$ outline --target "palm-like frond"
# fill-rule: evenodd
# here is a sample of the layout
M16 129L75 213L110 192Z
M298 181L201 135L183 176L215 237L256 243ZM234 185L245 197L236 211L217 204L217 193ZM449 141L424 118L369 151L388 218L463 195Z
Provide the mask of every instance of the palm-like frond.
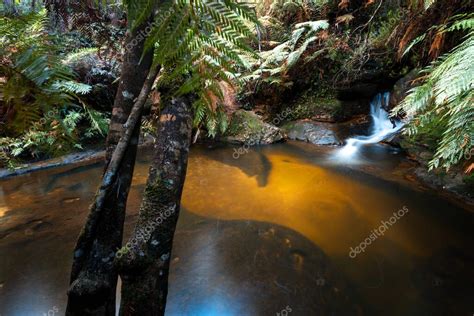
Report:
M252 73L244 78L244 80L249 81L262 77L262 74L269 74L264 80L270 83L281 84L281 76L284 74L298 62L303 54L307 51L309 45L318 39L317 33L329 27L327 20L319 20L317 21L310 21L296 24L290 38L286 41L277 46L271 50L260 54L262 59L258 68Z
M187 79L172 90L176 94L194 93L197 97L194 103L195 111L195 125L205 124L210 135L215 135L218 128L225 128L226 124L218 121L226 117L219 113L220 109L218 105L223 96L219 83L223 81L235 84L238 80L239 71L249 66L246 56L254 54L248 43L255 38L251 26L258 23L253 9L245 3L232 1L198 0L189 1L183 0L165 2L160 6L154 22L145 43L145 49L154 49L155 55L155 64L159 64L165 69L160 77L158 87L168 86L182 80L183 76ZM150 16L152 8L147 0L143 0L141 4L128 4L128 8L135 11L144 8ZM142 11L140 15L134 14L137 20L143 22L142 17L146 15Z
M89 123L89 128L85 131L90 135L105 135L107 128L103 126L107 118L85 106L79 107L80 100L78 96L88 93L92 87L75 81L75 76L71 69L63 63L59 48L55 46L51 36L46 31L47 19L45 11L41 11L14 18L3 17L0 24L1 38L0 52L3 60L0 66L0 72L5 79L0 82L0 95L6 111L1 119L4 124L1 132L15 138L2 138L2 156L12 159L18 156L52 156L63 153L74 146L78 146L77 142L81 136L77 128L80 121Z
M462 160L474 145L474 95L473 91L474 85L474 65L472 61L474 57L474 36L472 16L468 17L467 22L462 20L455 23L450 27L454 30L470 28L471 30L462 43L449 53L441 57L424 70L425 78L423 84L411 90L409 94L400 105L393 110L394 114L403 109L412 120L405 131L411 135L418 133L419 129L436 119L444 120L446 127L440 140L434 157L430 163L430 168L436 168L440 166L448 168Z

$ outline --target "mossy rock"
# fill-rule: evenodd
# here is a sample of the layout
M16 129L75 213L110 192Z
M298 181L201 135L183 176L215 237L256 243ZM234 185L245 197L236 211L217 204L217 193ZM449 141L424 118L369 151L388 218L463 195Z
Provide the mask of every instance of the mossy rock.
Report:
M251 111L237 110L233 115L226 134L221 139L222 141L237 144L257 145L262 144L270 144L282 140L285 136L279 128L263 121L260 116Z

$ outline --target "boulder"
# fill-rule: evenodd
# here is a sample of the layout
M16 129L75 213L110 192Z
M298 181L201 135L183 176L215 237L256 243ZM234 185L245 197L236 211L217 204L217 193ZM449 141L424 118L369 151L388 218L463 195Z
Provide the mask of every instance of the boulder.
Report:
M299 140L308 142L312 143L316 145L339 145L343 142L337 137L336 127L335 124L311 121L309 120L301 120L297 121L286 123L282 128L286 133L288 138L292 140Z
M341 85L336 88L337 97L342 103L342 109L343 116L341 119L346 119L356 115L367 114L370 112L370 102L377 93L390 90L396 79L391 77L383 65L373 60L367 64L363 72L360 73L351 81Z
M284 139L284 134L278 127L264 122L260 116L251 111L241 110L237 110L232 116L229 127L225 135L219 138L222 141L235 144L259 145L275 143Z

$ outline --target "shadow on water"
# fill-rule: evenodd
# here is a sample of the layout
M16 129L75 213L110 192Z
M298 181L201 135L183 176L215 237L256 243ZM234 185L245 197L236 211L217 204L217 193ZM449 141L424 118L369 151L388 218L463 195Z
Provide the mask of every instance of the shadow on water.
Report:
M270 161L263 152L265 148L259 147L255 147L244 152L244 154L234 155L239 148L234 148L232 153L230 156L228 150L223 150L218 148L207 149L199 148L198 150L200 154L209 159L215 160L221 163L238 168L249 177L255 177L259 186L263 187L267 185L272 166Z
M362 149L363 164L349 166L334 162L329 158L333 149L321 149L308 144L291 142L253 149L235 160L232 147L208 149L198 145L191 152L183 197L183 209L177 229L173 254L168 315L274 315L291 307L291 315L453 315L472 314L474 308L468 300L474 296L473 257L469 254L474 245L474 214L443 200L436 192L423 190L401 177L399 169L405 163L402 155L377 145ZM102 165L74 166L51 169L0 181L0 315L41 315L55 308L63 315L73 246L87 215L88 207L99 182ZM138 162L129 199L125 230L127 234L132 231L148 171L149 153L144 153ZM355 258L348 257L350 249L357 246L403 205L410 211Z

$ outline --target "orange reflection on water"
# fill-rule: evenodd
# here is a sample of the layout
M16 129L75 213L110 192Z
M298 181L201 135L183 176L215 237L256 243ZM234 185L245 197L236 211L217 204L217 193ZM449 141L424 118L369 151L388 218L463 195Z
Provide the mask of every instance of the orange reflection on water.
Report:
M350 247L355 246L369 236L370 232L392 216L393 212L401 208L400 198L381 188L374 186L303 161L294 156L279 152L265 155L271 166L268 173L268 178L265 185L259 185L256 176L250 175L237 166L198 156L190 158L187 178L183 198L183 206L188 210L202 216L227 220L251 220L268 222L287 227L301 233L329 254L347 256ZM385 244L391 244L412 254L420 255L427 251L426 243L417 243L417 239L413 238L421 221L427 222L418 215L408 213L409 220L403 217L383 235ZM385 251L381 248L376 251Z

